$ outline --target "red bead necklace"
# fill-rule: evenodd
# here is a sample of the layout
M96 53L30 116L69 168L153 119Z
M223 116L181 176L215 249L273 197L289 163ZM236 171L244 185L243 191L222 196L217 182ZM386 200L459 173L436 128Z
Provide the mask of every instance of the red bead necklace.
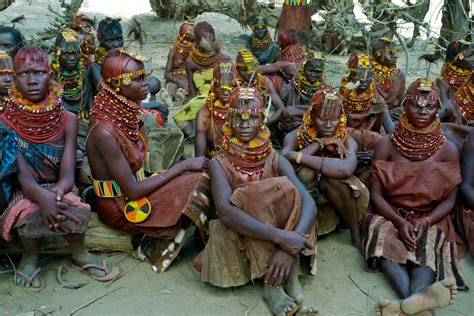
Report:
M139 116L141 108L138 103L127 99L121 95L114 92L112 88L105 83L101 83L101 89L94 100L94 105L91 111L92 114L96 119L103 120L110 122L117 127L131 140L135 142L139 139L139 135L140 123Z
M433 155L444 145L445 137L442 130L440 121L438 117L428 126L422 129L418 129L409 123L405 113L400 116L399 122L394 129L390 137L392 143L395 147L396 151L402 156L412 161L420 161L428 159Z

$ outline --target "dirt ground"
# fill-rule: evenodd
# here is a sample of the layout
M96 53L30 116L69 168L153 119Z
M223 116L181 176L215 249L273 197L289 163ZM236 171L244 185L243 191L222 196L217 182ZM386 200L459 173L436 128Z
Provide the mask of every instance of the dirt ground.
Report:
M103 295L108 295L78 310L75 315L180 315L270 315L269 311L263 300L263 286L260 282L233 289L219 289L201 282L199 274L192 268L192 260L203 247L199 241L193 239L164 274L153 273L150 263L138 261L124 253L100 254L109 257L127 274L112 283L106 284L92 281L86 276L70 268L70 260L66 257L45 257L41 264L46 287L40 294L33 294L13 285L13 274L0 274L0 315L67 315L77 308ZM363 258L351 244L348 230L340 230L318 241L318 274L314 277L301 277L303 288L309 299L317 305L321 315L374 315L374 300L378 298L396 298L396 294L391 289L381 273L367 273ZM129 47L147 57L151 57L155 75L162 79L168 51L173 42L181 21L164 20L151 13L135 16L149 36L147 42L141 50L135 43ZM250 31L242 29L240 25L224 16L215 14L207 14L199 17L196 21L207 20L216 27L218 37L222 42L224 51L234 58L237 52L243 45L238 36ZM28 20L18 28L29 38L35 37L35 33L48 26L46 22L53 17L43 7L31 5L26 12L23 7L13 5L0 13L0 25L24 13ZM437 315L473 315L474 304L472 294L460 292L455 304L437 313ZM416 50L409 52L408 82L426 74L425 65L416 61L418 56L433 47L421 42ZM345 69L346 56L327 56L327 79L330 84L337 85ZM89 282L86 286L76 290L62 289L57 280L57 269L63 261L69 271L64 278L69 282ZM474 260L469 256L462 260L463 271L470 285L474 284ZM400 51L399 65L404 69L406 59ZM432 77L439 73L440 65L432 67ZM130 22L124 20L125 33ZM43 19L38 19L39 13Z

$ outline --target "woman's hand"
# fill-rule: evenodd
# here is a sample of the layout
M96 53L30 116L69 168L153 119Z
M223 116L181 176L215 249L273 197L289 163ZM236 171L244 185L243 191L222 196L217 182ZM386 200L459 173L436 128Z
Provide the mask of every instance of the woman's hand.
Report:
M321 138L322 144L323 142L324 147L331 151L337 151L338 155L342 159L349 157L350 153L350 152L346 147L341 139L332 137L330 138Z
M272 257L267 264L268 269L264 279L265 284L269 287L274 287L278 288L285 284L289 276L291 270L295 262L296 258L287 253L281 249L277 249L274 253Z

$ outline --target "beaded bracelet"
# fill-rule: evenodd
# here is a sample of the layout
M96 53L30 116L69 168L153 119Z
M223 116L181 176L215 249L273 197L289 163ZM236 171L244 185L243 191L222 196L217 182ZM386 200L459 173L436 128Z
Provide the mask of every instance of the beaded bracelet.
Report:
M296 156L296 162L297 164L301 164L301 160L303 152L302 154L302 152L298 152Z

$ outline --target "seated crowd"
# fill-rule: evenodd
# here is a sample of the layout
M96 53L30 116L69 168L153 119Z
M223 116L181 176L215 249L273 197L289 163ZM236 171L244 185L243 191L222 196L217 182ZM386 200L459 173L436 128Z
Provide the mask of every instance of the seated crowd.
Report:
M176 258L189 236L196 232L206 245L193 262L203 281L219 287L237 287L257 279L264 279L264 299L275 315L316 314L318 309L306 299L298 279L301 271L316 272L316 239L339 228L349 228L352 245L359 250L368 270L381 270L400 299L381 299L376 305L377 315L415 315L454 304L457 291L469 289L458 262L468 249L474 254L474 86L474 44L459 40L448 45L440 79L420 78L406 85L406 75L397 66L397 46L387 37L374 40L370 53L352 53L339 87L328 86L325 79L326 57L301 45L293 29L281 31L274 42L263 17L251 20L252 34L233 61L222 49L211 24L183 22L166 64L164 89L157 77L151 77L143 58L125 49L120 19L104 18L95 30L94 20L80 14L67 29L60 30L50 57L41 48L26 45L18 29L0 25L0 235L5 241L20 240L24 252L16 271L16 285L34 290L44 286L38 261L40 245L46 237L62 236L70 243L74 267L98 281L111 281L121 273L110 260L88 253L85 236L91 212L96 212L102 223L132 236L138 253L148 258L156 272L164 272ZM183 143L194 143L195 158L183 159ZM170 102L183 104L168 120ZM165 95L164 104L156 99L157 94Z

